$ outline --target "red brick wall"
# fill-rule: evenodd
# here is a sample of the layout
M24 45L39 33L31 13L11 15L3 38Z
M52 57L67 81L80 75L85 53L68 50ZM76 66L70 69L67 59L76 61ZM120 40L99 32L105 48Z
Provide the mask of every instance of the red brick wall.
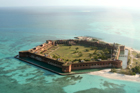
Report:
M63 63L56 60L51 59L44 56L39 55L32 53L31 53L27 51L28 52L21 51L20 53L19 51L19 56L22 57L29 57L35 59L39 61L41 61L54 66L62 68L62 65Z
M20 51L19 53L19 57L28 57L28 51Z
M72 72L71 71L71 65L67 66L62 66L62 71L66 73Z
M70 69L74 70L83 69L96 68L102 68L113 67L120 68L122 64L122 61L100 61L98 62L94 62L86 63L82 63L72 64L72 68Z
M28 52L29 51L21 51L20 53L19 51L19 56L22 57L30 57L35 59L46 63L54 66L62 68L62 71L65 72L71 72L71 70L77 70L84 69L97 68L101 68L114 67L118 68L122 67L122 61L118 60L114 61L101 61L93 62L79 63L74 63L68 66L63 66L62 67L63 63L56 60L51 59L43 56Z
M124 51L125 50L125 46L120 46L120 51Z

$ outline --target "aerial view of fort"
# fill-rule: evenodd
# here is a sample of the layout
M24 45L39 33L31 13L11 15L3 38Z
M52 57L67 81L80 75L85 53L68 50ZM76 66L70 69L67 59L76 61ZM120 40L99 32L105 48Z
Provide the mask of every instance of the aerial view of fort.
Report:
M140 0L21 0L0 0L0 93L140 93Z
M67 73L68 73L74 70L90 69L99 68L121 68L122 66L122 60L120 60L118 59L120 55L120 51L125 51L125 46L113 43L114 44L109 43L90 37L85 37L79 36L81 37L75 37L75 39L63 40L48 40L44 43L29 50L25 51L20 51L19 54L19 58L26 57L28 57L45 63L62 69L62 72Z

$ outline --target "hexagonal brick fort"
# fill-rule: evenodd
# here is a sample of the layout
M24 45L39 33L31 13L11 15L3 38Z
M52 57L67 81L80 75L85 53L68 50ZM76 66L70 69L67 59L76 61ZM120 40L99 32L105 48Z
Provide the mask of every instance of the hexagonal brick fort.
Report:
M120 50L125 50L125 46L120 46L115 44L103 43L97 41L93 42L94 41L83 40L72 39L68 40L48 40L43 44L29 50L25 51L21 51L19 52L19 56L20 58L25 57L27 57L35 59L39 61L46 62L44 63L48 64L61 68L63 72L67 72L67 73L72 71L73 70L89 69L98 68L110 68L114 67L117 68L121 68L122 66L122 62L123 61L119 60L118 59L120 52ZM93 46L105 48L107 47L107 48L112 50L112 52L110 56L111 56L111 58L106 60L98 60L82 62L82 61L77 63L69 62L62 62L62 59L58 58L58 59L53 58L49 55L48 55L41 53L37 53L41 51L46 51L55 46L59 45L60 44L65 44L70 45L83 44L91 46Z

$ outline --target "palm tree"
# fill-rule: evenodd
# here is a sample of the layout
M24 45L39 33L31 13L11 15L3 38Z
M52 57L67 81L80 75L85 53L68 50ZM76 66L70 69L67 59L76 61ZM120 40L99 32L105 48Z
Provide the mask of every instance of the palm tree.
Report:
M74 49L78 50L80 48L77 47Z
M85 49L86 52L89 52L89 49Z
M136 66L138 63L139 62L136 62Z
M94 59L97 60L98 58L98 56L95 56Z
M102 55L101 58L105 60L106 59L108 58L104 55Z
M90 59L92 56L92 54L89 54Z
M109 54L109 51L108 50L104 53Z
M107 50L107 46L104 50L103 48L104 53L107 53L105 54L109 53L108 48Z

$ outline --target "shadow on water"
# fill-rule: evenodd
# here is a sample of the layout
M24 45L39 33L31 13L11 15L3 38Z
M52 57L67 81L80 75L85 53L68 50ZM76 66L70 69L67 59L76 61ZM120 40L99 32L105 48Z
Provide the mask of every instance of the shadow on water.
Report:
M56 67L52 65L49 65L49 64L40 61L37 61L38 60L32 59L32 58L26 58L25 56L24 58L21 58L25 60L26 60L32 63L42 66L43 67L53 70L59 73L63 73L61 68ZM32 66L36 67L36 68L41 68L33 65ZM23 61L22 62L26 63L26 62ZM28 64L28 63L27 63ZM31 64L30 65L31 65Z
M79 74L92 72L101 70L103 69L90 69L76 70L69 72L71 73L66 73L62 72L62 69L52 65L50 65L46 63L30 58L24 57L22 59L26 60L30 62L38 65L48 69L52 70L56 72L64 75L71 74ZM21 62L23 62L30 65L35 67L41 69L41 68L33 65L25 62L23 61Z
M86 73L91 72L102 70L104 69L84 69L82 70L75 70L71 72L74 73L81 73L88 72Z

